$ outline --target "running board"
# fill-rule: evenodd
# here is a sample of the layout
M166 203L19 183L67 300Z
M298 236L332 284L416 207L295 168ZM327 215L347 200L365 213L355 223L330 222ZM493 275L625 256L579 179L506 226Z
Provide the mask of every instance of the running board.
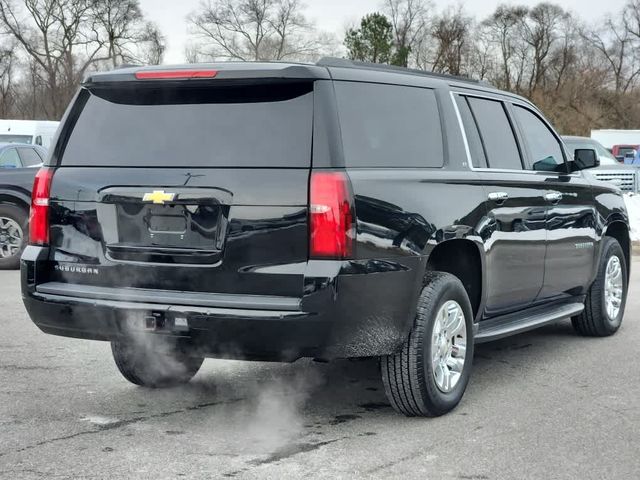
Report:
M584 303L568 303L542 309L536 309L532 311L522 311L480 322L475 337L475 343L484 343L531 330L581 313L584 309Z

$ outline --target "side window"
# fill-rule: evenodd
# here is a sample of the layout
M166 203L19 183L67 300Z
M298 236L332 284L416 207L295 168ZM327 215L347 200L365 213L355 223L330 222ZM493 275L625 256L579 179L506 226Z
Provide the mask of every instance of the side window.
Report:
M505 110L503 103L499 101L469 97L467 99L472 113L476 121L489 168L517 170L522 170L522 163L519 150L512 127Z
M27 167L37 166L42 163L42 160L34 148L19 148L18 152L23 165Z
M35 144L40 146L44 145L43 144L42 136L37 136L35 140Z
M536 171L562 172L566 173L567 171L561 145L555 136L547 126L539 117L529 110L519 106L514 105L515 116L523 135L525 144L531 156L532 169Z
M423 88L349 82L335 82L335 86L346 165L350 167L442 167L444 162L443 138L437 101L433 90Z
M22 165L16 149L14 148L9 148L0 154L0 168L20 168Z
M456 100L465 132L470 151L471 159L473 167L478 168L487 168L487 162L478 127L469 106L467 98L463 96L457 95Z

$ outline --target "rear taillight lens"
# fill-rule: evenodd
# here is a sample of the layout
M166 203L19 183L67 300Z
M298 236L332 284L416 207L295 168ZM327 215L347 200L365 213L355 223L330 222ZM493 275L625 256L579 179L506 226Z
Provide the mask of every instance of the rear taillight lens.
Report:
M312 173L310 183L310 258L325 258L342 259L351 257L353 253L353 246L356 234L354 212L354 204L351 186L348 176L343 172L316 171Z
M35 178L32 193L32 198L29 225L29 243L35 245L45 245L49 243L49 211L50 189L53 176L53 169L43 167L38 172Z

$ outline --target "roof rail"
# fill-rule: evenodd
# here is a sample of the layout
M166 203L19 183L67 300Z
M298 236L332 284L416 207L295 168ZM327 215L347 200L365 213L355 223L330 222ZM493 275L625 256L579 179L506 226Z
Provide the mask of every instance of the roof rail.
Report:
M392 65L357 61L342 58L330 57L322 57L316 64L317 66L328 67L335 67L385 71L403 74L423 76L448 80L452 80L477 84L487 84L481 81L462 76L458 76L432 72Z

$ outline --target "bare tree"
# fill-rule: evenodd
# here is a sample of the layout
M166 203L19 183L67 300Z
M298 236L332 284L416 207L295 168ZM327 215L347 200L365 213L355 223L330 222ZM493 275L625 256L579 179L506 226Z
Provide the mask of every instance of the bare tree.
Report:
M164 39L155 25L145 21L139 7L139 0L0 0L0 33L4 33L13 38L26 65L26 82L22 89L29 102L22 102L20 106L25 116L42 116L55 119L60 118L73 94L89 69L99 68L104 65L114 66L123 62L137 61L160 62L164 51Z
M199 10L189 16L188 21L201 41L199 56L204 54L209 57L248 61L298 59L311 56L318 50L319 46L311 25L302 12L302 6L299 0L211 0L201 4Z
M427 0L386 0L384 5L385 11L389 18L392 26L394 38L394 59L392 59L392 64L403 66L409 66L411 54L415 53L424 35L428 33L429 23L430 17L429 13L433 8L433 4Z
M578 69L581 50L580 37L580 31L577 20L571 15L567 14L562 19L559 26L559 35L552 51L549 63L549 75L550 79L553 83L553 88L556 93L560 92L563 86L581 71Z
M632 35L638 39L640 39L640 0L629 0L626 4L623 11L623 15L625 22L625 27Z
M6 118L11 116L14 110L15 98L15 94L16 52L15 44L9 44L0 48L0 117Z
M49 91L49 95L45 107L47 115L52 118L60 118L75 89L90 65L99 60L105 60L109 57L99 55L103 48L103 42L98 38L91 14L92 0L23 0L23 9L18 8L14 0L0 0L0 28L15 38L29 58L35 63L42 72ZM25 9L27 16L22 14Z
M145 21L139 5L139 0L101 0L94 2L90 12L91 20L105 46L108 60L113 67L123 63L133 63L140 62L157 64L161 62L165 47L165 39L154 24Z
M588 29L582 35L609 67L613 77L613 87L616 93L626 93L634 86L640 73L640 62L637 53L637 47L635 35L629 31L625 11L621 13L621 19L608 18L600 30ZM620 28L620 21L622 21L623 28Z
M489 81L494 73L497 69L497 64L495 56L493 54L493 42L491 37L484 26L477 26L473 32L472 35L475 40L471 45L469 54L468 65L467 67L469 76L483 81Z
M559 35L559 27L562 21L567 15L562 8L556 5L548 3L540 3L532 8L528 14L527 22L524 22L524 40L531 50L531 62L528 85L529 96L536 90L544 86L549 59L554 45Z
M498 56L497 64L499 68L495 73L493 80L499 86L508 90L512 90L514 85L514 76L517 77L519 72L514 73L514 69L521 65L524 62L518 62L517 57L518 51L523 51L519 47L522 42L522 36L521 31L529 10L525 7L500 5L491 16L482 23L482 28L486 33L489 43L494 45L497 48Z
M450 9L444 13L435 21L431 36L435 43L435 50L432 65L433 71L455 75L464 75L465 57L468 53L471 41L470 36L472 23L472 19L466 16L461 7L456 9Z
M152 22L146 22L143 30L141 33L140 39L142 46L139 50L138 58L145 64L158 65L162 63L167 46L165 37L156 25Z

